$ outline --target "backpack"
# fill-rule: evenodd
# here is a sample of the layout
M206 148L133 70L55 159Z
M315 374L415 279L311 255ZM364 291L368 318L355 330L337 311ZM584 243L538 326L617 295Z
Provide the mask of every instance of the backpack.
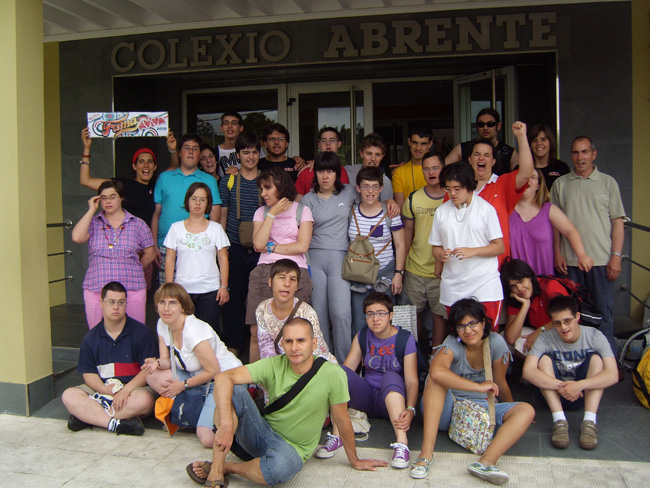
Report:
M398 328L398 332L395 341L395 356L403 369L404 366L404 358L406 346L411 333L406 330ZM422 393L425 386L426 378L429 372L429 368L416 343L417 367L417 373L419 384L419 392ZM367 338L368 327L366 326L359 331L359 343L362 354L362 370L364 370L363 362L366 354Z
M598 307L594 304L588 291L585 287L567 278L562 278L551 276L539 275L538 278L556 281L562 285L570 296L578 302L579 312L581 316L579 321L584 325L599 328L602 323L603 316Z
M647 347L637 367L633 372L633 390L641 404L646 408L650 409L650 347Z
M361 283L374 285L377 280L380 264L376 256L385 251L392 242L392 238L377 254L369 238L375 230L385 220L390 233L391 219L388 217L386 204L382 202L383 217L371 228L367 236L360 236L360 229L356 215L356 205L352 206L350 214L356 224L357 234L356 238L350 244L342 266L342 278L346 280Z

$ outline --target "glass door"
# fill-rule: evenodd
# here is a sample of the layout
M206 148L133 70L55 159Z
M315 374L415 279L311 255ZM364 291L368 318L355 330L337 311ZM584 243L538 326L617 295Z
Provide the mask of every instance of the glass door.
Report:
M372 85L368 82L361 83L305 84L290 85L287 103L289 107L289 129L291 136L290 155L298 155L307 160L313 159L317 153L317 138L319 130L325 127L335 127L342 135L342 145L338 153L345 165L357 162L358 149L362 138L373 130Z
M486 71L454 79L454 136L457 143L476 138L478 134L476 127L476 116L481 109L492 107L501 115L502 126L498 138L514 147L514 138L509 128L516 119L517 110L516 103L517 99L515 71L513 66Z

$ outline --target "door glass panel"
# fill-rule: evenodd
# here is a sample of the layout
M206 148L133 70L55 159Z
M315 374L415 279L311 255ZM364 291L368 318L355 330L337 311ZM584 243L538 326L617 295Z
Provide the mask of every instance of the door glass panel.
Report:
M231 91L204 93L189 93L186 98L187 110L187 126L189 132L197 132L205 142L213 146L220 144L225 140L220 128L221 122L221 115L226 111L234 110L242 115L245 131L251 132L261 135L268 126L278 121L278 89L264 89L260 90Z
M333 92L298 93L299 152L300 156L307 160L313 159L317 153L317 137L320 130L325 127L335 127L341 134L342 146L338 149L338 154L342 161L349 164L352 160L352 125L350 95L350 91ZM356 147L358 148L361 140L364 136L364 124L363 91L355 91L356 116L354 135L356 139Z

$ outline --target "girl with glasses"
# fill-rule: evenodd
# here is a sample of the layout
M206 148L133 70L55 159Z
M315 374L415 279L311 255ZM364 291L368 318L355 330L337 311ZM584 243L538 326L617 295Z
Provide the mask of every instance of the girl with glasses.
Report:
M422 450L411 468L411 477L418 479L427 477L433 461L433 456L438 430L449 431L453 406L457 398L466 398L487 408L487 393L492 392L499 401L495 406L496 432L489 446L479 459L467 468L468 473L491 483L499 485L506 483L510 477L496 466L499 459L526 431L534 418L535 412L532 406L526 403L513 403L512 395L506 380L506 373L511 357L503 337L494 332L490 332L492 324L483 304L474 299L465 298L454 303L449 312L450 334L435 352L430 367L430 373L423 395L423 413L424 421ZM483 342L488 336L494 381L486 381L483 359Z

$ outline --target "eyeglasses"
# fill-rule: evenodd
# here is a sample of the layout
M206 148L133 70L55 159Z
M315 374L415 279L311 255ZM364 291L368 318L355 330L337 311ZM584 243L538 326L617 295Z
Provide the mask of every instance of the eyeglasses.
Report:
M365 192L370 191L379 191L381 187L380 185L362 185L361 184L360 189Z
M437 171L440 171L442 168L438 166L433 166L435 167L423 167L422 169L423 173L429 173Z
M457 193L463 189L464 188L460 186L450 187L446 186L445 188L444 186L444 191L451 194L452 193Z
M371 319L375 317L382 318L384 318L390 314L390 312L384 311L379 311L377 312L367 312L364 314L367 319Z
M205 203L208 201L206 197L201 197L192 196L189 200L195 203L197 202L201 203Z
M120 198L118 194L111 194L113 195L105 196L101 196L100 199L103 202L110 201L112 202Z
M198 146L194 146L184 145L182 148L182 150L190 152L200 152L200 147Z
M333 138L329 139L323 138L319 140L319 143L324 144L335 144L339 141L337 139Z
M117 301L112 299L107 299L109 300L102 300L104 303L111 307L113 307L117 304L120 308L126 306L127 302L127 300L123 299Z
M268 139L267 137L267 142L273 143L278 142L285 142L287 138L283 137L269 137Z
M480 323L480 321L476 320L472 320L474 321L471 321L466 324L457 324L455 327L456 331L460 333L461 332L467 327L471 329L475 329Z
M240 125L240 123L238 120L234 120L230 121L226 120L227 121L222 121L222 126L233 126Z
M575 317L570 317L572 318L566 318L562 320L560 320L552 321L552 325L555 327L559 327L563 325L567 326L571 324L575 319Z
M174 308L180 306L180 302L179 301L174 299L169 299L171 300L159 300L157 304L159 308L163 308L167 306L171 308Z
M484 122L480 121L476 123L476 125L478 128L482 128L486 126L490 128L494 128L497 124L497 122L493 121Z

